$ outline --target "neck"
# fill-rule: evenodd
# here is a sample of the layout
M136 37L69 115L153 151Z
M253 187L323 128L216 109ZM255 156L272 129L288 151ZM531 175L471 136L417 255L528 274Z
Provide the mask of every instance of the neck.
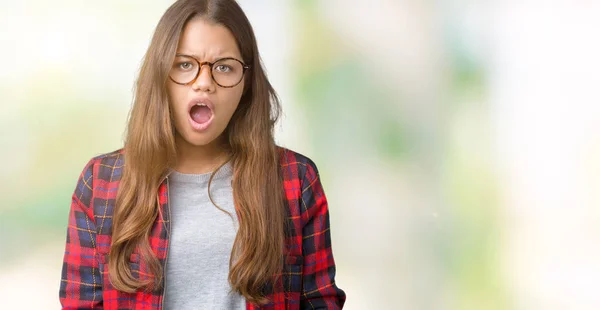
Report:
M209 144L204 146L196 146L188 143L180 137L176 137L177 151L177 162L174 168L175 171L186 174L200 174L209 173L215 170L228 159L228 153L226 147L217 139Z

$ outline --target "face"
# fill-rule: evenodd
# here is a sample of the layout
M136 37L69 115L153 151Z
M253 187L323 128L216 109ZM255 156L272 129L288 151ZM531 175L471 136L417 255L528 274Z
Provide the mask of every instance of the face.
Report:
M204 147L218 145L224 137L222 135L238 105L241 98L244 86L244 78L235 86L227 88L218 85L212 77L211 73L222 84L231 83L231 75L236 74L233 70L242 70L240 63L233 60L221 61L211 68L210 64L204 64L199 68L200 72L194 82L183 85L193 78L199 63L208 62L212 63L222 58L233 58L241 61L242 58L234 37L226 27L208 22L202 19L197 18L189 21L183 32L178 45L177 54L186 56L176 56L172 66L167 86L170 107L174 118L176 132L176 141L179 145L183 143L193 147Z

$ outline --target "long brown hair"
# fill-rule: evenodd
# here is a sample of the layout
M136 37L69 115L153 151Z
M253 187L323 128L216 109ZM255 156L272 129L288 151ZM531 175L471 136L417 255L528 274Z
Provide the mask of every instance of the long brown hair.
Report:
M222 25L229 29L236 40L244 62L252 66L246 75L245 90L237 109L224 133L228 139L233 169L232 187L235 207L239 222L239 229L233 245L230 262L229 281L233 289L243 295L248 301L261 304L267 302L262 291L268 283L275 283L283 262L286 211L284 206L282 178L280 170L278 150L274 141L273 130L280 113L279 101L263 70L254 33L246 16L235 0L179 0L172 5L160 19L142 64L136 86L133 106L130 113L124 148L125 162L113 216L112 239L108 263L110 279L116 289L126 292L133 292L142 289L158 289L162 283L162 266L150 246L148 238L159 212L157 190L175 162L177 152L166 87L169 73L181 34L188 21L197 17ZM130 254L137 248L148 264L154 278L143 282L133 276L128 263Z

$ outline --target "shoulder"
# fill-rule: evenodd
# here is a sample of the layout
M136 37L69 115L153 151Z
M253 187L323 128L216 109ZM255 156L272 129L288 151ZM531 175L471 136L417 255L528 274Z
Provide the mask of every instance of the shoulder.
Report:
M94 181L103 180L110 182L115 180L120 179L121 172L124 161L124 152L122 148L111 152L98 155L91 158L86 165L82 173L83 177Z
M280 161L282 165L289 165L291 164L305 166L309 166L316 169L316 165L313 160L306 156L302 154L289 149L284 147L278 147L280 155Z
M110 152L97 155L91 158L88 162L87 166L96 166L102 164L109 164L115 162L120 158L122 159L124 155L124 151L123 149L119 149Z
M91 161L97 164L104 164L115 163L121 159L121 161L124 157L124 150L121 148L108 153L101 154L96 156L91 159Z
M312 183L316 179L319 177L317 166L312 159L304 155L289 149L282 147L278 147L280 158L280 164L282 171L284 183L297 183L302 189L306 182Z
M116 192L111 188L118 186L118 182L110 182L119 180L121 172L122 162L119 158L123 150L117 150L112 152L95 156L88 161L80 175L72 198L74 203L84 212L88 215L88 217L94 219L94 200L98 195L98 191L108 192L110 196Z

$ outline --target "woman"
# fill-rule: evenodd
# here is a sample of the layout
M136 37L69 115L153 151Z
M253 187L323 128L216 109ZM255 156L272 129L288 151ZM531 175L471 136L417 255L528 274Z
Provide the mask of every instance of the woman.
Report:
M147 309L338 309L344 305L345 293L334 283L335 265L332 255L327 204L315 164L309 158L275 145L272 128L278 117L279 101L262 68L254 34L246 16L234 0L181 0L174 3L161 18L144 59L136 86L135 96L123 149L93 158L83 170L72 199L60 291L62 308Z

